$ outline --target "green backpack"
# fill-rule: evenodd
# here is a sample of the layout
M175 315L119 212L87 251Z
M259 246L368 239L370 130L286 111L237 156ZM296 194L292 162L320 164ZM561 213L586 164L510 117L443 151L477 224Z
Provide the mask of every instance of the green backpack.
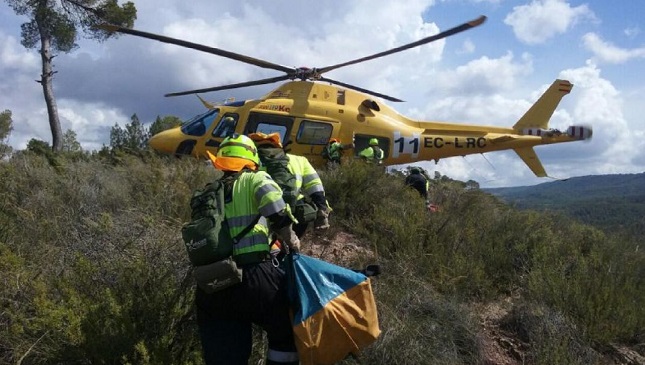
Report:
M294 212L295 207L298 196L297 181L295 177L288 168L289 159L285 152L279 148L265 148L258 148L258 154L263 167L265 170L280 187L283 193L283 199L287 205L289 205L292 212Z
M196 190L193 194L190 201L191 211L191 220L182 226L182 235L190 262L195 266L207 265L227 258L232 255L234 245L255 226L259 219L260 215L247 227L235 237L231 237L229 229L224 212L226 193L230 194L234 182L240 174L236 174L228 177L218 179L208 184L202 189Z
M290 207L292 213L299 223L309 223L315 220L317 213L317 208L307 195L304 199L298 200L299 191L297 187L297 181L295 176L288 168L289 158L285 152L279 148L258 148L259 157L265 170L280 187L283 192L283 199Z

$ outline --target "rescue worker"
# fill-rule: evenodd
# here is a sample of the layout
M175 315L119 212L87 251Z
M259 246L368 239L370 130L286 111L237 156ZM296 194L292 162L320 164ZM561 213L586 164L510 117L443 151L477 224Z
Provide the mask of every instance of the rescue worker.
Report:
M354 147L353 143L349 144L342 144L340 140L336 138L331 138L326 146L323 150L322 157L327 160L329 166L336 166L341 164L341 160L343 153L345 149L350 149Z
M378 138L371 138L369 141L369 146L361 151L359 155L362 159L369 163L373 163L377 165L381 165L383 161L384 157L384 151L379 147Z
M213 137L228 137L232 135L235 131L236 123L236 119L230 116L225 116L221 121L217 128L213 133Z
M266 172L256 171L260 163L256 147L251 139L246 136L234 134L222 141L213 165L226 175L239 174L226 194L225 213L232 237L238 234L256 219L259 213L263 218L234 246L233 257L243 272L242 282L209 295L198 287L195 300L198 326L205 364L217 364L246 365L252 352L252 324L256 324L266 332L268 340L268 352L265 364L297 365L299 361L290 318L285 273L271 262L269 251L269 228L292 250L298 252L300 243L291 227L292 221L289 215L279 187Z
M429 180L423 175L418 167L412 167L410 170L410 174L406 177L405 182L406 185L411 187L417 190L422 197L427 201L428 199Z
M330 226L328 217L331 209L326 198L323 184L317 172L306 157L285 153L288 160L288 170L295 176L296 182L296 200L294 214L299 223L293 224L293 229L298 238L302 238L312 220L314 223L314 229L328 229ZM266 134L262 133L253 133L248 136L255 142L259 149L271 148L283 150L280 135L277 133ZM307 196L315 206L315 208L310 209L310 204L305 201ZM308 216L315 214L315 217L308 218ZM317 209L315 213L313 213L313 209Z

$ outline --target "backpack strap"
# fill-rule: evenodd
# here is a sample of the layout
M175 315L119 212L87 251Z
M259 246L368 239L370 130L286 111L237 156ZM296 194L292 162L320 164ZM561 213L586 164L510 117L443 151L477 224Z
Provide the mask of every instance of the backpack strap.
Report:
M259 221L261 217L261 214L258 214L251 224L250 224L242 230L239 234L232 238L233 244L236 245L242 237L252 230L252 229Z

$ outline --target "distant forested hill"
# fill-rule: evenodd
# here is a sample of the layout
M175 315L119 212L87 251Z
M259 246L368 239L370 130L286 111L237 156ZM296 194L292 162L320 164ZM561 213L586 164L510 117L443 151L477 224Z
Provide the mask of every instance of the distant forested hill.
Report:
M632 234L645 234L645 173L633 174L599 175L578 177L531 186L482 189L521 209L546 210L564 213L605 230L622 230Z

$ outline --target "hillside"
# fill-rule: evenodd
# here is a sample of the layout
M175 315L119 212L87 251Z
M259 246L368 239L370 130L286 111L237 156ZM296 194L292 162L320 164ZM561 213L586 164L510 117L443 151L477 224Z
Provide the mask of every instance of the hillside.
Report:
M303 252L344 266L358 268L370 263L380 263L383 273L372 280L382 335L356 359L346 359L341 364L546 364L645 364L645 254L640 240L624 240L568 219L532 211L517 211L493 196L456 181L432 181L431 194L441 206L437 213L428 213L417 193L403 185L402 177L385 173L377 167L354 163L320 173L333 211L330 230L305 236ZM214 178L212 166L190 159L163 158L145 152L135 156L118 152L95 155L79 154L55 156L19 152L0 165L0 364L166 364L195 365L202 364L193 308L194 282L180 233L181 226L190 216L189 202L192 191ZM261 364L265 350L262 334L256 331L252 364Z
M530 209L563 213L604 230L616 230L632 234L645 234L645 173L634 174L599 175L576 177L565 180L549 182L533 186L481 189L498 197L519 209Z

